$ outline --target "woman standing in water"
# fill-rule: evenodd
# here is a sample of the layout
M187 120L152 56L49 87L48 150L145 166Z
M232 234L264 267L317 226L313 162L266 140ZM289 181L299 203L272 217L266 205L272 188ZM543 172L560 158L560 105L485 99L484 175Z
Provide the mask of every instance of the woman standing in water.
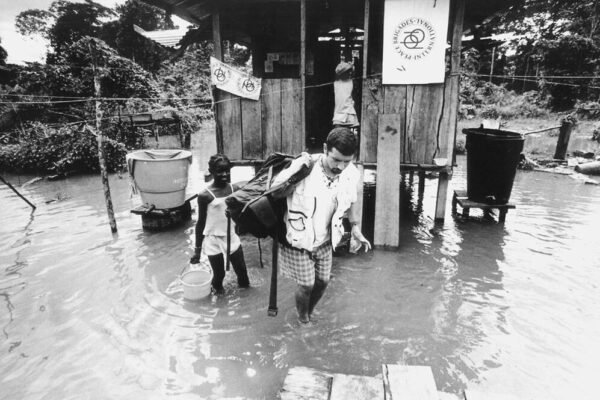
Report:
M195 247L194 256L190 259L190 263L194 264L199 262L202 248L208 257L213 273L212 288L215 293L223 293L223 282L225 275L225 259L227 248L227 231L228 221L225 213L226 209L225 198L237 189L230 181L231 162L225 155L215 154L209 159L208 169L213 178L212 183L202 192L198 196L198 218L195 230ZM232 221L230 228L230 260L237 277L238 285L244 288L249 287L249 280L240 239L234 230L234 225Z

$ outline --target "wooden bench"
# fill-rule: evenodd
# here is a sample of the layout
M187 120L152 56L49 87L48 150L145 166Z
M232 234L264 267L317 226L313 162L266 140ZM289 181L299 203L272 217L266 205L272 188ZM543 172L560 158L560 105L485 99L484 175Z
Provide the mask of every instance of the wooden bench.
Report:
M453 195L452 202L452 213L457 214L457 204L462 208L462 217L469 217L470 208L475 208L482 209L485 215L492 215L492 210L497 209L499 213L498 222L504 222L509 209L515 209L516 205L512 203L500 204L490 204L469 200L466 191L462 190L456 190Z

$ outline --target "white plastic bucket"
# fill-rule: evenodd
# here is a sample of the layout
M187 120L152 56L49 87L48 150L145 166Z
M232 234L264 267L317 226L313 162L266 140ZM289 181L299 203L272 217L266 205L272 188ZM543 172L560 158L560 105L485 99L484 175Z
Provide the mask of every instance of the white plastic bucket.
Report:
M183 287L183 295L186 300L199 300L209 295L211 290L211 283L213 276L212 270L202 268L204 269L198 269L187 271L180 276L180 280Z

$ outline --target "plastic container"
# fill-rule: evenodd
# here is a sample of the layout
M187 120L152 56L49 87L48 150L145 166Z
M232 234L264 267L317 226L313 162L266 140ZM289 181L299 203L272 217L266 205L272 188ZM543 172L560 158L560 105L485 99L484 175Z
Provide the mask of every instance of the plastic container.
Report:
M467 135L466 139L467 159L467 195L470 200L482 203L504 205L509 201L517 168L524 143L524 137L519 133L494 129L476 128L474 129L463 129L463 133Z
M209 295L211 291L211 282L213 278L213 274L212 270L205 268L200 269L190 270L181 274L180 279L183 289L183 295L186 300L199 300Z
M128 154L126 158L129 172L132 177L139 192L143 203L154 206L158 209L167 209L179 207L185 202L185 190L187 185L189 166L192 160L192 155L190 151L182 150L141 150Z

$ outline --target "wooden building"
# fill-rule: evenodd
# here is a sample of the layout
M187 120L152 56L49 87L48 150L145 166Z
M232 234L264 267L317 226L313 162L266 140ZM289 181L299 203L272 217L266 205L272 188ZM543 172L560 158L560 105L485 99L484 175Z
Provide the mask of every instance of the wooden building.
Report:
M447 200L448 180L452 173L458 104L460 49L464 29L480 23L492 14L516 2L499 0L451 0L448 15L446 74L443 83L412 85L382 85L384 0L144 0L199 26L200 39L214 39L215 57L222 59L222 41L227 40L247 46L252 51L252 75L262 78L262 91L259 101L244 99L220 90L215 90L217 147L233 160L242 161L261 160L273 152L298 153L306 149L319 150L331 126L334 104L333 84L335 67L342 57L355 63L354 100L361 125L359 129L360 152L357 159L360 166L377 169L377 185L375 221L375 245L397 247L399 234L399 187L401 170L418 171L422 182L426 169L439 171L439 179L435 219L444 219Z

